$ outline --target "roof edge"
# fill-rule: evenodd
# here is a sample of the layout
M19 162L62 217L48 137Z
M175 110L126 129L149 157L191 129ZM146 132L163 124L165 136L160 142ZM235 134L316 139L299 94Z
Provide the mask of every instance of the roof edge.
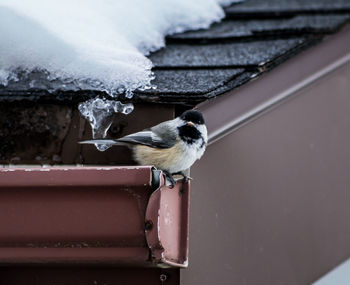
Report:
M197 108L202 111L206 119L209 133L209 144L214 143L242 126L249 121L280 103L293 95L298 91L306 87L338 68L350 61L350 26L348 23L341 31L334 35L325 37L323 42L301 53L267 73L237 89L235 89L217 98L212 99L198 105Z

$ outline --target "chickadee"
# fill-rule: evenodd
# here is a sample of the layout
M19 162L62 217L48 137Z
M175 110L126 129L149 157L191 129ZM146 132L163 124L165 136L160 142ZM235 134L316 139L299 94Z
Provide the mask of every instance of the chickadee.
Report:
M200 159L204 152L207 144L207 130L203 116L198 110L187 110L180 117L167 121L161 123L148 129L116 139L101 139L82 141L81 144L89 144L126 145L131 148L134 160L140 165L153 165L157 168L163 171L173 187L176 183L171 174L181 174L186 182L188 178L185 173L192 165L196 160Z

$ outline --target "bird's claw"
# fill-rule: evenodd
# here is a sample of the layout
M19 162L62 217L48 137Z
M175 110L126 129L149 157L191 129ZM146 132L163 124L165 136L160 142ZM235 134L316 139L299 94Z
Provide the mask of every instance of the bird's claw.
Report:
M172 190L175 186L176 182L172 175L168 172L165 172L166 179L170 182L170 186L169 186Z
M193 180L193 178L187 175L182 171L178 172L173 174L175 174L183 176L182 182L185 183L187 183L189 180Z
M173 177L168 177L170 184L169 188L170 187L172 190L175 186L176 182Z
M171 173L167 172L164 171L166 178L170 183L170 186L169 186L171 189L175 187L176 181L173 177ZM193 180L193 178L184 174L183 172L178 172L180 173L174 173L177 174L184 176L183 177L182 181L184 184L188 182L189 180Z
M189 180L193 180L193 178L189 176L183 175L183 181L182 179L183 183L187 183Z

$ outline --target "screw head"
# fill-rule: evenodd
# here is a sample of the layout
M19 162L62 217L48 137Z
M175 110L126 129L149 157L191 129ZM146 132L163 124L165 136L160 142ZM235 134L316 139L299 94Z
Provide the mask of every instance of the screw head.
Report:
M145 222L145 230L147 230L147 231L152 229L153 228L153 224L152 221L149 220Z
M167 275L165 274L161 274L160 277L160 281L163 282L167 280Z

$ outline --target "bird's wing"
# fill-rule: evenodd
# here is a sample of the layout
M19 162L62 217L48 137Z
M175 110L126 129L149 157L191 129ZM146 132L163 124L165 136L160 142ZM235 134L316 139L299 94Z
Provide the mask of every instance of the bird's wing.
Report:
M121 142L135 144L140 144L152 147L163 148L169 148L173 146L176 142L176 133L174 129L165 122L154 127L135 133L126 136L115 140L118 142Z
M169 148L175 145L177 137L177 130L174 124L169 123L172 121L166 121L155 126L151 128L116 139L101 139L89 140L78 142L84 144L100 144L113 145L126 143L127 144L139 144L148 146L152 147L163 148Z

